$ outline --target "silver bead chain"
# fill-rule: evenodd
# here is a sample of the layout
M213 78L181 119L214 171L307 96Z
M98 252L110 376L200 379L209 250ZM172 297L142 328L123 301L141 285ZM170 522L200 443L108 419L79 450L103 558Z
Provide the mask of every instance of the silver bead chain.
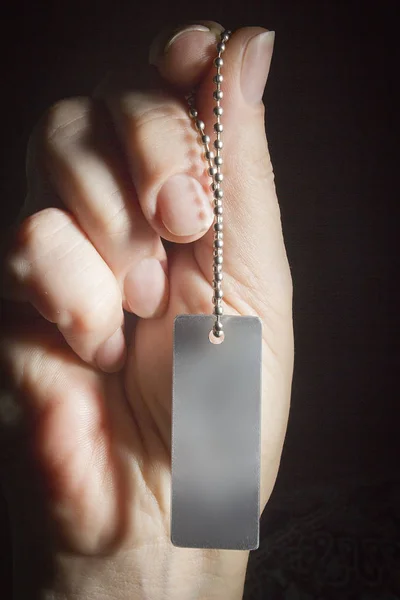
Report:
M211 139L205 132L205 123L198 118L198 113L195 107L195 91L191 92L186 98L189 106L189 116L194 120L196 128L199 132L204 149L204 156L208 164L208 173L212 181L211 187L214 198L214 214L213 271L213 295L212 300L215 319L213 333L216 338L224 337L222 319L223 313L223 293L222 289L223 271L223 199L224 193L222 188L223 176L221 169L223 162L221 154L223 146L222 138L223 126L221 122L221 117L223 113L221 102L223 95L221 88L223 77L221 70L223 63L222 55L225 50L225 46L231 35L230 31L226 30L221 33L217 46L217 57L213 60L216 68L216 74L213 79L216 86L213 97L216 102L213 112L216 118L214 125L215 139L214 144L214 151L210 150Z

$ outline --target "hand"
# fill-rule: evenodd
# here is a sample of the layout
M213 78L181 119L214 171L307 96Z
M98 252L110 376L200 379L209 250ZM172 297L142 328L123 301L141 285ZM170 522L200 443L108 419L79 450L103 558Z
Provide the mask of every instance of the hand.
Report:
M28 197L4 262L5 293L13 308L3 325L1 358L28 422L35 467L45 487L46 510L52 526L51 553L55 571L52 581L43 584L43 598L183 598L241 598L248 552L174 548L170 541L171 346L173 319L177 313L211 313L212 198L196 133L182 95L200 80L197 104L201 117L208 125L213 123L212 81L216 34L221 26L208 23L209 29L193 28L174 38L166 53L152 52L162 83L157 91L137 90L130 80L104 82L93 98L65 99L50 109L33 133L28 152ZM287 423L292 373L293 354L291 279L282 236L279 210L265 134L262 95L272 53L273 38L259 28L243 28L233 35L224 54L224 117L225 232L224 297L226 314L257 315L263 320L262 507L266 504L275 482ZM11 462L3 469L10 473L5 490L16 530L22 513L34 521L36 517L29 498L20 494L19 475ZM15 537L16 570L26 542L28 528Z

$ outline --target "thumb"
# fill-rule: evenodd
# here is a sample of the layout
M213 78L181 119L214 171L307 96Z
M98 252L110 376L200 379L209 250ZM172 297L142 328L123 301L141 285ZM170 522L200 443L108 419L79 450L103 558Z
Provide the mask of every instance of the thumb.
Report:
M279 209L265 131L263 93L269 73L274 43L274 33L258 27L248 27L236 31L226 44L221 71L223 75L221 105L224 111L221 119L224 129L222 135L223 142L224 208L225 233L224 238L224 269L238 281L254 282L250 291L252 296L259 292L262 299L274 297L280 307L287 307L287 312L291 311L291 282L282 233ZM213 61L216 55L216 38L222 29L218 24L207 22L210 31L202 33L193 26L174 35L155 62L163 78L175 86L184 88L193 83L193 73L198 74L199 80L196 95L196 105L200 118L206 123L206 133L213 139L213 125L216 120L213 110L217 101L212 97L217 85L212 81L216 71ZM211 239L211 233L197 242L200 246ZM205 252L205 262L210 259Z
M265 109L262 100L271 62L274 34L260 28L246 28L236 31L230 38L222 55L224 62L221 71L223 75L221 105L224 111L221 118L224 129L222 133L223 147L224 230L223 234L224 254L224 275L223 286L224 302L229 312L260 316L263 322L263 375L262 444L262 495L264 504L269 495L274 482L286 428L293 366L292 283L284 245L279 210L264 124ZM197 72L187 68L190 57L204 65L196 93L196 107L210 137L216 120L213 111L215 104L213 97L215 68L212 64L216 54L215 41L208 32L178 36L158 64L160 72L168 82L184 88L188 81L188 72ZM212 230L193 244L193 254L202 273L207 273L207 282L212 279L210 255L214 235ZM206 40L206 46L201 46L199 38L202 34ZM182 295L187 294L186 288L182 285Z

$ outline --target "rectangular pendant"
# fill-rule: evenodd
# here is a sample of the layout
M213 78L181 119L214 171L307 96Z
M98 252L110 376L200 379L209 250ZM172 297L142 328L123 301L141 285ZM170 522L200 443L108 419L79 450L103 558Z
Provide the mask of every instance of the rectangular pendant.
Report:
M173 360L172 450L171 541L176 547L251 550L259 546L260 486L261 381L262 326L258 317L222 316L225 337L223 343L215 344L208 339L216 317L205 315L181 315L175 318Z

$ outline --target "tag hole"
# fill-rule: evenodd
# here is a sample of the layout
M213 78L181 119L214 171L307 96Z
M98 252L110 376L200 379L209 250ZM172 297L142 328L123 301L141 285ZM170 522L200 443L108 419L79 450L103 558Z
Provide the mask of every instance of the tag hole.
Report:
M224 332L221 333L223 334L219 337L216 337L212 329L209 334L209 338L210 342L216 345L217 345L221 344L224 340Z

